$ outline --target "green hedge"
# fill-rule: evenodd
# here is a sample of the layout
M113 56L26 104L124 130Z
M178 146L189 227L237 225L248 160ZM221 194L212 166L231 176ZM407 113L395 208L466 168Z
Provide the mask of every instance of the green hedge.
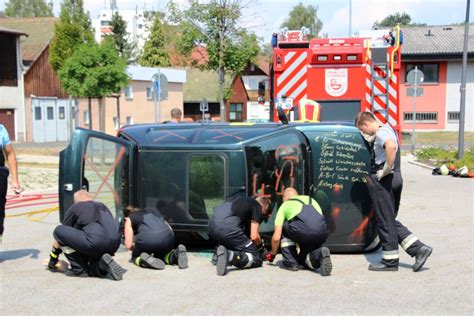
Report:
M430 160L434 165L438 166L443 164L447 164L449 165L454 164L458 168L463 166L467 166L470 171L474 171L474 147L472 147L468 150L465 151L462 159L458 160L457 157L458 151L453 151L447 150L436 147L426 147L416 151L416 155L418 160Z

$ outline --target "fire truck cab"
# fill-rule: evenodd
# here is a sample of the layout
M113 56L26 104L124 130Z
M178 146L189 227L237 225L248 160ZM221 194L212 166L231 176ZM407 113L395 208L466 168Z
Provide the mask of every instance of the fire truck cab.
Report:
M275 33L272 38L273 54L273 62L271 72L271 109L274 121L278 121L278 108L282 109L292 120L318 122L348 120L352 120L359 111L372 111L381 124L388 122L397 129L399 125L399 76L401 61L400 56L402 40L402 35L398 27L394 32L380 30L361 32L358 37L344 38L315 38L308 41L306 30L296 31L283 31L279 35Z

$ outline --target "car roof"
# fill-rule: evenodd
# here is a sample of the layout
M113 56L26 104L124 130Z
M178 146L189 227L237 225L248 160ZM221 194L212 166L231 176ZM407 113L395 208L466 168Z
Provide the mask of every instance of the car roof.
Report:
M347 122L315 123L291 123L286 125L279 123L211 123L147 124L131 125L120 128L118 135L133 141L140 147L194 147L198 146L222 148L241 148L243 143L247 143L269 135L291 129L326 129L331 126L337 125L342 126L353 126L353 123Z

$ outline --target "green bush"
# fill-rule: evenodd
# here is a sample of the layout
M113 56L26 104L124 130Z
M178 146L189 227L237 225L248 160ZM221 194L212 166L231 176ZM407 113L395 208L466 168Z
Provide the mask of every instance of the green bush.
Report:
M474 146L464 152L462 159L458 160L457 157L458 151L453 151L447 150L436 147L426 147L416 151L416 155L418 160L427 160L431 161L434 165L438 166L444 164L453 164L458 168L463 166L467 166L470 171L474 171Z

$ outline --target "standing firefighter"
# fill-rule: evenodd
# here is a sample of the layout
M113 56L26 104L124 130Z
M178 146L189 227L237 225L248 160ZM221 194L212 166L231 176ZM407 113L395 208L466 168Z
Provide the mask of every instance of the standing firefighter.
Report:
M355 119L355 125L362 133L371 146L372 162L372 173L367 179L368 189L375 209L378 232L382 247L382 259L380 263L369 265L369 270L376 271L397 271L399 262L398 243L402 246L409 255L416 258L413 268L415 272L420 270L432 252L432 248L424 244L396 219L400 202L402 186L402 181L400 166L400 150L396 134L392 127L387 124L380 126L371 112L360 112Z
M9 137L8 132L4 126L0 123L0 146L1 150L0 157L0 244L2 243L2 239L4 228L5 209L7 189L8 187L8 177L11 172L12 175L12 179L11 183L14 191L18 195L21 191L21 190L18 178L18 172L16 155L12 145ZM5 165L5 159L8 163L9 169Z
M322 276L329 276L332 270L332 263L330 257L330 250L326 247L321 247L328 237L328 232L325 219L319 206L315 200L309 196L299 195L295 189L291 188L287 188L284 192L283 199L284 203L279 207L275 220L275 229L272 238L272 248L271 252L267 253L266 259L271 262L274 260L281 242L281 250L283 258L282 264L282 268L294 271L299 270L299 265L311 270L315 270L319 269ZM297 243L299 246L299 253L297 250Z
M233 265L239 269L261 267L262 263L263 242L259 233L259 226L262 221L267 219L270 215L270 203L268 199L261 197L254 199L247 197L239 197L233 200L229 200L214 209L214 213L209 222L209 233L212 238L220 244L216 251L217 257L217 261L216 265L217 275L222 276L226 274L228 265Z
M120 244L119 226L108 209L104 204L93 201L89 193L83 190L79 190L74 195L74 203L66 212L65 217L61 225L56 228L53 233L55 239L48 264L48 268L53 272L58 271L57 266L59 254L63 251L71 266L65 273L68 276L85 277L89 276L110 278L116 280L121 280L125 270L116 263L112 258Z
M188 260L185 246L180 244L176 249L173 249L175 241L175 236L172 229L157 209L152 208L136 209L132 207L127 207L128 214L126 213L124 230L125 240L125 245L127 249L132 250L132 261L139 267L155 269L164 269L165 264L173 265L177 264L181 270L188 267Z

